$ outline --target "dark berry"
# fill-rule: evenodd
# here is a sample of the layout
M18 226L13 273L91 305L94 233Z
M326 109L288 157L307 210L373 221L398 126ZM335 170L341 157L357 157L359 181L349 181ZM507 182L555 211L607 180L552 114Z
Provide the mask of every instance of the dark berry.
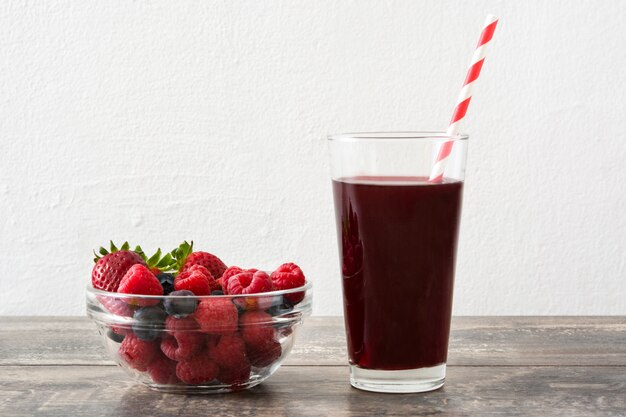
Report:
M115 333L113 330L109 329L108 329L106 333L108 338L112 340L117 343L121 343L124 340L125 336L126 335Z
M164 328L164 322L167 316L165 312L160 307L154 306L139 308L133 315L134 322L132 327L135 334L139 339L146 341L151 341L157 339Z
M246 312L247 310L247 303L245 298L235 298L233 301L236 307L239 314L240 315Z
M174 296L177 298L167 298L164 302L165 311L171 316L178 318L183 318L195 312L197 305L197 301L194 296L194 293L188 290L172 291L168 296Z
M224 292L220 290L215 290L211 292L211 295L214 296L220 296L224 295Z
M161 284L163 288L163 294L166 295L170 294L174 289L174 277L172 274L166 273L161 273L157 275L157 278Z
M268 313L273 316L279 316L285 314L286 314L292 311L294 306L292 302L288 299L284 297L283 297L281 303L273 305L269 310L268 308Z

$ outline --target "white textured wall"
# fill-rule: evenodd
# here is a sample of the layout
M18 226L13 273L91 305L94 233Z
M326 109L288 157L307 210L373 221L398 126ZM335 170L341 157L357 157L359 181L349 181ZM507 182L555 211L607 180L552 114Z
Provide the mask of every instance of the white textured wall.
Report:
M91 249L110 240L140 242L144 247L173 246L183 239L194 239L200 247L220 254L227 263L270 268L288 259L298 262L315 284L315 314L340 314L341 299L325 136L328 132L445 128L485 15L490 12L502 17L464 128L471 136L455 301L455 314L626 314L626 136L626 71L626 6L623 0L591 1L329 1L100 1L0 2L0 256L0 314L83 314L83 294L90 277Z

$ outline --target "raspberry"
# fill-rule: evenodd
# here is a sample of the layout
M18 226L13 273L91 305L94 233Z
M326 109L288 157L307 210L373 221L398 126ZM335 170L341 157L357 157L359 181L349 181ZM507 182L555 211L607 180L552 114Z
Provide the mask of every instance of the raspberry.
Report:
M272 316L265 312L256 310L258 311L250 311L243 314L240 319L240 323L243 340L245 341L246 345L252 348L258 347L260 348L264 347L267 343L275 340L276 335L276 331L272 324Z
M128 334L124 339L121 344L118 351L120 358L124 360L130 367L140 371L144 372L158 353L158 343L145 341L138 338L133 334Z
M228 285L228 281L234 276L242 272L250 272L254 273L257 272L257 269L243 269L239 267L235 266L231 266L225 271L220 279L221 286L224 294L229 294L227 289Z
M228 335L222 336L216 346L209 350L209 357L217 363L220 369L219 373L217 378L223 383L228 384L240 384L245 382L249 379L251 367L246 355L245 344L241 337L236 333Z
M301 287L305 284L305 277L301 269L295 263L286 263L279 266L270 276L271 280L272 280L274 289L279 290L284 290ZM286 294L283 296L294 304L301 302L304 297L304 292L296 292L298 293Z
M201 331L205 333L220 334L228 334L236 331L238 322L238 311L234 304L229 299L215 298L207 298L202 300L198 306L194 315L200 326Z
M123 301L121 299L107 296L102 296L98 295L96 297L98 300L106 310L115 315L127 317L132 317L135 311L127 304Z
M219 342L222 336L221 335L213 334L207 334L206 337L206 347L209 349L216 346Z
M196 385L209 382L215 379L218 375L219 369L217 364L207 356L203 355L198 355L194 357L178 363L176 367L176 376L182 381L188 384Z
M147 370L150 376L155 383L160 384L174 384L180 381L176 375L176 362L169 359L164 356L158 355L152 362L148 367Z
M197 296L210 295L211 291L218 286L215 280L209 271L204 267L200 265L197 265L184 272L179 273L174 282L174 286L175 290L188 290L192 292Z
M103 307L109 312L114 315L126 317L132 317L135 311L127 304L120 299L112 297L106 296L102 296L98 295L96 297ZM123 326L109 325L109 329L115 334L123 336L128 334L133 331L129 328Z
M160 346L162 351L170 360L180 361L190 358L202 349L205 343L205 335L199 332L199 327L197 323L191 316L183 319L177 319L172 317L168 317L165 326L168 332L167 336L162 339Z
M191 358L201 350L205 343L205 334L194 332L179 332L176 337L172 336L167 336L162 339L160 344L161 350L169 359L177 361L185 360Z
M227 268L225 264L216 256L207 252L198 251L190 254L186 257L184 263L179 272L185 272L194 266L203 266L208 270L213 277L217 278L221 277L224 272Z
M246 271L247 272L242 272L233 276L228 280L227 291L229 295L244 294L252 294L272 291L272 282L269 277L265 272L261 271L252 272Z
M282 351L281 345L279 342L272 340L267 340L263 345L257 346L253 346L247 345L247 355L252 365L258 367L265 367L270 365L280 358Z
M163 290L159 281L156 277L146 266L139 264L134 264L127 272L122 279L118 288L118 292L126 294L148 295L163 296ZM129 304L134 305L147 306L159 304L159 299L151 299L132 298L123 300Z

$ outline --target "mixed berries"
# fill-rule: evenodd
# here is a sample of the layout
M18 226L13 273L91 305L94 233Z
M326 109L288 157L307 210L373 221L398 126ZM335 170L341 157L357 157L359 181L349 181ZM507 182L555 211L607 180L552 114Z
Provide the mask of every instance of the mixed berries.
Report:
M247 382L254 367L268 367L282 355L281 338L287 336L292 329L272 320L275 316L289 313L304 297L304 291L282 295L252 296L264 293L301 287L306 281L301 269L293 263L285 263L269 274L263 271L230 266L211 253L193 250L193 243L184 242L179 247L164 255L159 251L149 258L139 246L131 249L127 242L118 249L112 242L110 250L99 248L92 274L92 284L95 289L126 295L122 297L98 297L104 308L113 314L132 318L133 325L110 325L106 336L118 345L118 357L131 368L145 373L157 384L225 384L234 389ZM142 297L165 295L169 297ZM235 297L221 297L228 294Z

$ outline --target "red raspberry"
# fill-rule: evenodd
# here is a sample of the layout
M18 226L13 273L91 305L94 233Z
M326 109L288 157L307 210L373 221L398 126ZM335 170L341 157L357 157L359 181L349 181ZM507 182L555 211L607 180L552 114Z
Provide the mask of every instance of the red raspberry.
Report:
M205 333L216 334L228 334L236 331L238 323L238 312L236 306L228 299L216 297L214 298L208 298L201 300L194 315L200 326L201 331Z
M147 370L150 376L155 383L160 384L174 384L180 381L176 375L176 362L169 359L162 355L158 355L152 362L148 367Z
M120 358L126 362L130 367L140 371L146 371L147 368L158 353L159 348L157 343L153 342L144 341L138 338L133 334L128 334L124 339L121 344L118 351Z
M118 316L129 317L133 317L134 310L127 304L123 301L121 299L107 296L96 296L98 300L106 310L113 314Z
M267 292L272 290L272 282L269 276L263 271L250 272L242 272L231 277L228 281L227 290L229 295L246 294L253 294Z
M295 263L286 263L279 266L270 276L275 290L284 290L301 287L305 284L305 277L301 269ZM287 294L283 296L294 304L300 303L304 297L304 292L299 292L297 293Z
M226 270L220 279L221 283L222 291L223 289L224 294L228 295L228 283L231 278L236 275L243 272L250 272L254 273L257 272L257 269L243 269L239 267L235 266L231 266Z
M96 297L103 307L112 314L119 316L128 317L133 317L134 310L127 304L120 299L108 296L102 296L98 295ZM121 326L109 325L108 327L115 333L119 335L125 335L131 333L132 329Z
M200 265L208 269L213 277L220 278L227 268L225 264L216 256L207 252L198 251L192 253L187 256L180 270L181 273L190 270L193 266Z
M166 320L165 325L167 332L167 336L162 339L160 346L163 353L171 360L179 361L187 359L192 357L204 347L205 343L205 335L199 331L199 326L192 316L181 319L177 319L169 316Z
M199 329L199 325L193 316L188 316L184 318L176 318L171 316L166 318L165 325L166 330L172 333L194 330Z
M280 358L282 351L281 345L279 342L272 340L267 340L262 346L253 346L247 345L247 355L252 365L258 367L265 367L270 365Z
M235 266L231 266L226 269L219 280L224 294L228 294L227 289L228 284L228 280L233 276L238 274L244 271L242 268Z
M119 293L130 294L163 296L163 289L159 281L156 277L146 266L139 264L134 264L128 271L121 280L118 290ZM132 305L149 306L159 304L159 299L149 300L151 299L130 298L123 300Z
M218 287L218 285L208 269L200 265L196 265L184 272L182 272L174 279L174 287L176 291L183 290L188 290L193 292L197 296L210 295L211 292Z
M209 357L217 363L220 369L219 373L217 378L223 383L228 384L240 384L245 382L249 379L251 367L246 355L245 345L243 339L236 333L222 336L217 345L209 350Z
M161 341L160 347L162 352L171 360L178 361L189 359L199 352L203 347L205 343L205 335L201 333L189 332L180 332L176 337L170 336L165 336Z
M198 385L200 384L209 382L213 380L217 377L219 370L218 365L206 355L198 355L194 357L178 363L176 367L176 376L182 381L188 384Z
M240 324L243 340L245 341L246 345L252 348L258 347L262 348L269 342L275 340L276 334L276 330L272 324L272 316L265 312L257 310L258 311L250 311L243 314L240 319Z
M222 336L221 335L213 334L206 334L206 347L209 349L216 346L219 342Z

